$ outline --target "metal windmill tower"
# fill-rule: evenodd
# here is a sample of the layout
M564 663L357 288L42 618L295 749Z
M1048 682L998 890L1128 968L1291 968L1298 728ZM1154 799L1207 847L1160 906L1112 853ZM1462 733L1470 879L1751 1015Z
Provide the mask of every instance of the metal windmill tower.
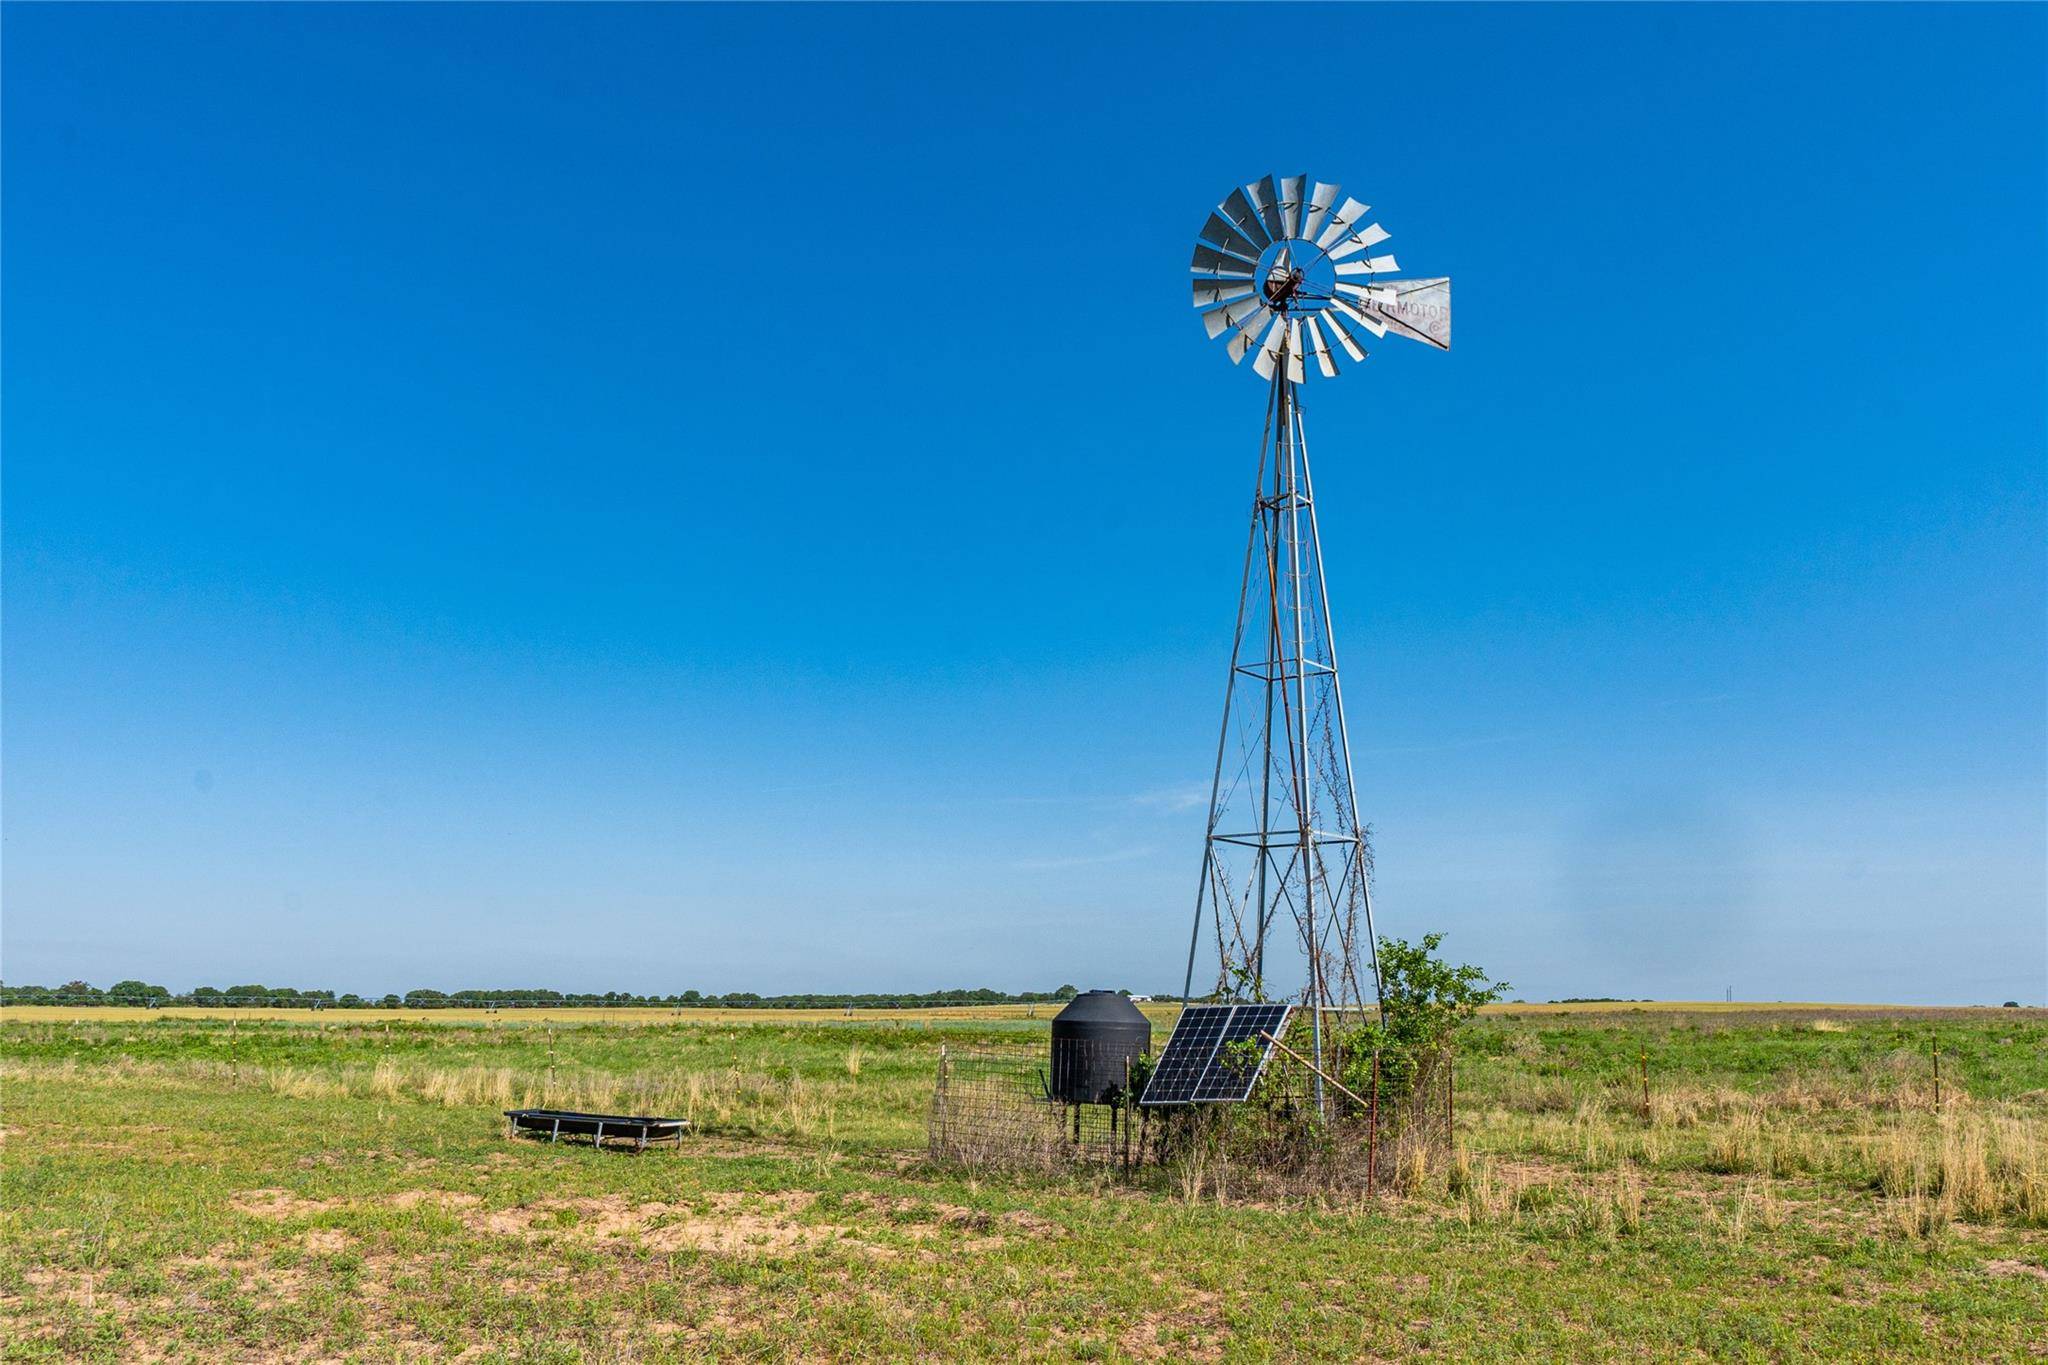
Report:
M1224 999L1295 998L1311 1012L1317 1056L1323 1055L1325 1013L1378 1009L1380 988L1371 896L1372 857L1356 798L1299 387L1311 361L1324 378L1338 375L1335 347L1354 363L1367 357L1358 335L1406 337L1449 350L1449 279L1398 279L1394 256L1365 254L1390 235L1367 218L1368 206L1306 176L1267 177L1232 192L1209 216L1192 255L1193 297L1211 338L1223 337L1234 364L1250 357L1270 388L1183 996L1194 993L1196 955L1207 925L1218 953L1217 994Z

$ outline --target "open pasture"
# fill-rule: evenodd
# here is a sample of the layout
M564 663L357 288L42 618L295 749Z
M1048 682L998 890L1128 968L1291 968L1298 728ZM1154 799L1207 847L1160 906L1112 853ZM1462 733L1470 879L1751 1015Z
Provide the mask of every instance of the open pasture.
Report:
M0 1008L0 1022L130 1022L176 1019L253 1020L329 1025L400 1022L515 1026L607 1024L612 1026L753 1023L922 1027L937 1023L959 1024L1044 1023L1062 1007L1054 1002L889 1009L546 1006L532 1007L419 1009L190 1006L7 1005ZM1775 1012L1796 1015L1864 1014L1900 1018L1922 1015L1950 1019L1968 1014L1971 1009L1807 1002L1697 1002L1618 1000L1495 1004L1481 1009L1485 1015L1692 1014L1739 1014L1752 1019ZM1138 1005L1158 1026L1170 1027L1179 1012L1178 1002L1153 1000Z
M920 1026L934 1022L1025 1022L1049 1020L1061 1006L1048 1003L889 1009L654 1007L561 1006L422 1009L188 1006L9 1005L0 1010L0 1021L130 1022L165 1019L238 1019L323 1025L344 1023L433 1022L448 1024L501 1024L505 1026L605 1024L612 1026L740 1023L829 1024L859 1023L889 1026ZM1169 1018L1178 1008L1171 1004L1162 1007Z
M1456 1156L1378 1199L1302 1208L1245 1204L1215 1171L1151 1168L1132 1184L1089 1175L1034 1179L929 1168L922 1158L926 1106L940 1046L1027 1042L1044 1034L1041 1015L886 1020L654 1017L547 1022L522 1015L191 1019L164 1012L10 1010L0 1028L5 1110L0 1317L7 1359L487 1359L624 1361L718 1358L1386 1358L1430 1351L1453 1359L1739 1357L2038 1359L2048 1318L2048 1012L1766 1008L1504 1010L1472 1026L1459 1053ZM698 1129L679 1151L634 1156L506 1139L499 1110L529 1102L687 1116Z

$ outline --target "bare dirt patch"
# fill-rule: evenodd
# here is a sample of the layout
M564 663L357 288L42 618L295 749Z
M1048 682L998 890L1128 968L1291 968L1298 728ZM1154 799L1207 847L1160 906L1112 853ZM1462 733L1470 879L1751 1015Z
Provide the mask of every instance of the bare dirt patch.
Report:
M879 1194L859 1194L847 1201L854 1206L883 1212L901 1230L913 1236L931 1236L940 1228L991 1234L999 1241L1003 1233L1015 1233L1038 1239L1064 1237L1066 1229L1052 1220L1025 1210L994 1212L945 1203Z
M326 1212L336 1206L330 1201L306 1199L280 1188L261 1188L236 1192L229 1197L229 1205L245 1215L269 1221L280 1221Z
M1188 1295L1185 1303L1173 1309L1158 1309L1145 1312L1119 1335L1118 1347L1137 1360L1220 1360L1227 1335L1223 1328L1218 1296L1210 1291L1194 1291Z
M850 1202L856 1210L881 1212L888 1220L879 1227L808 1217L817 1199L811 1191L792 1190L770 1193L716 1192L690 1204L634 1200L622 1195L568 1199L545 1199L507 1209L483 1209L470 1196L459 1199L464 1221L475 1231L525 1239L555 1235L669 1253L691 1251L730 1256L775 1256L828 1248L884 1258L898 1253L872 1239L878 1230L917 1241L938 1237L943 1229L971 1234L955 1246L970 1252L1001 1248L1005 1234L1044 1237L1063 1234L1057 1223L1024 1212L998 1213L886 1196L861 1196Z
M1985 1270L1994 1276L2007 1277L2031 1277L2048 1283L2048 1267L2012 1259L1997 1259L1985 1263Z
M234 1192L228 1200L231 1207L246 1215L268 1221L279 1222L326 1213L350 1207L349 1201L307 1198L279 1188L270 1187ZM405 1210L428 1206L447 1210L470 1209L483 1202L477 1195L458 1191L410 1189L364 1203L376 1202L391 1208Z
M794 1191L771 1195L725 1193L710 1195L708 1209L654 1201L635 1202L622 1196L543 1200L509 1209L471 1211L465 1219L475 1229L497 1235L527 1237L555 1233L604 1242L629 1242L657 1251L697 1250L727 1254L780 1254L843 1239L845 1230L830 1224L799 1222L797 1216L815 1200L809 1192Z
M385 1202L394 1208L409 1209L428 1204L445 1209L467 1208L475 1206L482 1202L478 1196L463 1192L436 1190L413 1189L400 1192L389 1197Z

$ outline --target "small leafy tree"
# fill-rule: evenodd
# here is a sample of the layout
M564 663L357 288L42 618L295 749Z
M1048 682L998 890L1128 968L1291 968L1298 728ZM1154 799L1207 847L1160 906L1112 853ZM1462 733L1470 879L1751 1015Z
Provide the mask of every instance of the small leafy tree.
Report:
M1473 965L1452 965L1436 956L1444 935L1432 932L1415 944L1384 936L1377 941L1384 1017L1352 1032L1343 1040L1346 1054L1346 1084L1361 1092L1371 1085L1374 1053L1380 1055L1380 1089L1382 1097L1398 1104L1411 1090L1424 1057L1447 1046L1456 1030L1483 1006L1501 998L1512 987L1506 982L1490 982L1484 970Z

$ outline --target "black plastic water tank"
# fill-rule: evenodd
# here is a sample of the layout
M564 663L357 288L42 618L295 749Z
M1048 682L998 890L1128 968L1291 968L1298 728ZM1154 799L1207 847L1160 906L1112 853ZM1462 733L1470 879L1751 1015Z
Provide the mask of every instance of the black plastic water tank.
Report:
M1130 1064L1150 1050L1151 1024L1141 1011L1124 996L1113 991L1091 990L1076 996L1051 1022L1050 1097L1066 1103L1103 1104L1117 1101L1126 1087Z

